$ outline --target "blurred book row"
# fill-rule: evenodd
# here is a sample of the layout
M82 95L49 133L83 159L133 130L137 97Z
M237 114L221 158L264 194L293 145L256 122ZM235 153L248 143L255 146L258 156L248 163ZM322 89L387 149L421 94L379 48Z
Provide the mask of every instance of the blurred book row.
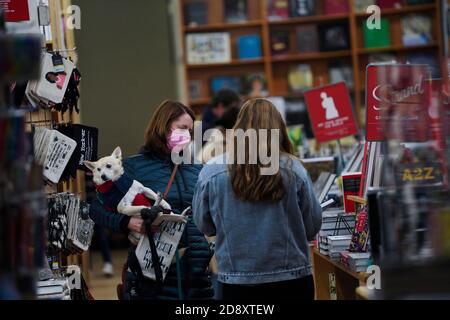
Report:
M282 20L291 18L312 16L319 15L325 15L348 14L351 9L351 1L344 0L268 0L266 9L269 20ZM210 1L200 0L187 2L183 7L185 26L191 26L206 25L211 23L209 17L210 5ZM215 0L224 2L221 3L223 14L222 21L228 23L234 23L245 22L251 19L249 15L250 5L251 1L245 0ZM372 5L376 5L383 9L400 8L405 5L415 5L432 3L432 0L408 0L404 1L398 0L355 0L353 3L353 10L358 13L365 12L367 8Z

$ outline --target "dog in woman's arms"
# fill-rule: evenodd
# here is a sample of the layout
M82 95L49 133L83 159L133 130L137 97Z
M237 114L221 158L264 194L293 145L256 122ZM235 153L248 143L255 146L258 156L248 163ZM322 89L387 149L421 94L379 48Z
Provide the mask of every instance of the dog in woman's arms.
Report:
M110 156L102 158L95 162L84 161L85 166L93 172L93 181L96 186L97 194L98 199L105 209L112 212L116 211L129 216L141 216L142 211L151 207L158 198L158 195L152 190L144 186L139 182L130 178L124 171L122 163L122 153L120 147L117 147ZM130 232L129 239L133 244L138 244L141 235L136 232ZM162 200L158 205L166 212L171 212L171 207L166 201Z

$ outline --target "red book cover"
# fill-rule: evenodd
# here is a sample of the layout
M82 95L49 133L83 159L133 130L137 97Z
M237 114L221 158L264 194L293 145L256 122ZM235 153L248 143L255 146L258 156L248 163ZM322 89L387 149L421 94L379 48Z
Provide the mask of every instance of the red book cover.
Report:
M10 22L14 22L27 21L30 19L29 12L28 4L28 0L0 0L0 7L4 10L5 14L5 21Z
M269 12L269 17L273 19L288 19L289 17L289 0L272 0L270 1Z
M382 9L397 8L401 7L401 0L378 0L377 3L378 6Z
M354 213L356 209L355 206L355 202L347 199L348 196L352 195L359 196L360 184L362 179L362 175L359 171L358 173L354 173L348 173L342 175L343 190L344 204L344 209L345 213Z
M348 13L349 11L349 2L346 0L325 0L324 3L324 14L328 15Z

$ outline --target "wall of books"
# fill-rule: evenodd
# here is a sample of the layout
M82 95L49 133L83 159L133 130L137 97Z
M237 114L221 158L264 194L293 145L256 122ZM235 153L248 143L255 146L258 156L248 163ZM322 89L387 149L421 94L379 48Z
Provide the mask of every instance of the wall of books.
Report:
M295 109L304 111L303 92L314 87L343 81L347 83L359 123L364 124L365 70L368 63L394 60L399 62L424 63L436 66L433 70L433 77L439 77L438 58L443 48L440 26L441 19L440 1L433 0L224 0L180 0L182 16L181 31L184 40L186 84L188 88L189 98L188 104L192 106L200 113L203 107L208 104L215 92L224 87L235 89L247 98L268 96L281 97L294 103ZM372 13L367 13L367 8L375 3L381 10L377 28L373 28ZM299 116L293 122L306 121Z

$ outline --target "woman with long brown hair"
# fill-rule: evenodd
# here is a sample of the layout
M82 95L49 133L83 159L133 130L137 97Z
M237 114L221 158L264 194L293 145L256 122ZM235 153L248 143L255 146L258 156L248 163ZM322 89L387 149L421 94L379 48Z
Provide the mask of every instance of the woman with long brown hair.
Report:
M194 222L208 236L216 236L216 254L218 266L218 278L222 285L223 299L241 299L263 298L286 299L314 299L314 285L310 264L309 241L313 240L321 226L322 211L313 191L310 178L298 159L293 155L285 124L280 114L270 101L263 99L255 99L247 102L242 108L232 132L227 135L227 153L212 160L203 168L196 186L193 203Z
M170 101L165 101L158 108L153 115L148 125L145 135L145 144L139 153L124 160L125 173L133 180L137 180L147 187L157 192L165 193L169 180L173 179L173 184L167 191L166 201L170 204L173 212L180 214L187 208L191 206L194 188L201 168L199 165L179 164L176 171L171 155L175 152L179 154L190 141L195 119L193 111L188 107L178 102ZM144 277L141 270L135 254L135 246L131 245L124 275L124 284L118 292L121 297L132 300L137 299L210 299L214 296L207 269L212 253L204 236L195 225L190 215L177 249L178 253L176 262L171 265L163 282L159 283ZM144 221L140 216L130 217L114 212L107 212L97 199L91 205L90 215L96 224L114 231L126 233L130 231L146 234Z

